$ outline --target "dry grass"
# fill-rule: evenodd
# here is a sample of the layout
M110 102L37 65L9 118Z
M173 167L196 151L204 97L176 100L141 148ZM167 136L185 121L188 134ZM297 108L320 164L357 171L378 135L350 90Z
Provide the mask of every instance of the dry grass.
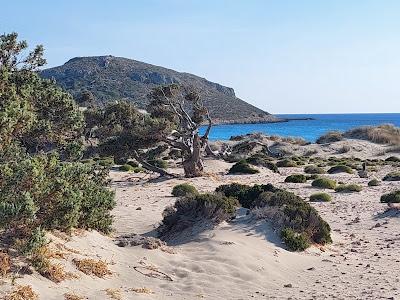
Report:
M63 252L51 250L50 248L46 247L42 247L35 251L32 255L31 260L32 264L37 271L43 276L56 283L59 283L65 279L73 277L73 275L69 273L65 272L64 267L60 264L51 262L50 259L61 259L65 257L65 255Z
M6 274L10 271L11 267L10 258L8 254L4 252L0 251L0 277L2 276L6 276Z
M73 293L68 293L64 294L64 300L84 300L89 298L81 296L80 296Z
M33 291L31 286L17 286L10 294L5 297L5 300L35 300L39 299L38 295Z
M108 268L107 263L101 260L87 259L73 259L73 262L79 270L87 275L94 275L100 278L104 277L104 276L112 274L112 273Z
M349 130L344 133L344 137L348 138L368 140L369 141L380 144L391 144L396 145L400 144L400 128L395 126L391 124L383 124L385 125L373 126L364 126L356 128Z
M142 288L132 288L129 290L137 293L146 294L154 294L154 293L151 289L144 287Z
M106 293L111 299L120 300L122 299L122 295L120 290L118 289L110 289L110 288L105 290Z

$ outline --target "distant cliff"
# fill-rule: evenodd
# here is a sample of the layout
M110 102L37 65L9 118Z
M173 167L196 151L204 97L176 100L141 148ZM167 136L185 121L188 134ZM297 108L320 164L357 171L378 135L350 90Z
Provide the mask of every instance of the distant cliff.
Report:
M276 117L236 97L233 89L207 80L189 73L185 73L125 58L109 56L99 56L97 57L79 57L71 59L62 66L46 69L41 72L41 76L48 78L54 78L56 82L75 96L79 95L82 91L87 90L91 92L99 103L123 99L134 102L140 108L145 108L148 103L147 94L155 86L173 83L193 86L201 95L204 102L209 109L210 114L216 123L245 123L274 122L279 121Z

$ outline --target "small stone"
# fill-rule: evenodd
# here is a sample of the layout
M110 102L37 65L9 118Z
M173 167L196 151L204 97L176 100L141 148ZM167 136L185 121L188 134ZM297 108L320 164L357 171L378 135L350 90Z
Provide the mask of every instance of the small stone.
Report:
M289 283L290 284L286 284L282 287L288 288L292 288L293 286L293 285Z
M141 207L137 207L136 210L142 210L142 208Z

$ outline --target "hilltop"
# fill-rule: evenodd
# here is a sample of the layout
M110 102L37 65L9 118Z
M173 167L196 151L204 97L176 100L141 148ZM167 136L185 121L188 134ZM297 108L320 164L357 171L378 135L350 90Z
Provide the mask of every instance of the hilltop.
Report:
M75 96L86 90L90 91L95 97L99 105L107 102L122 99L134 102L140 108L145 108L148 103L147 94L155 86L175 83L192 86L200 93L215 123L243 123L276 122L280 119L236 97L234 90L230 88L189 73L184 73L126 58L109 56L97 56L95 57L78 57L67 61L64 65L43 70L41 76L47 78L54 78L59 85Z

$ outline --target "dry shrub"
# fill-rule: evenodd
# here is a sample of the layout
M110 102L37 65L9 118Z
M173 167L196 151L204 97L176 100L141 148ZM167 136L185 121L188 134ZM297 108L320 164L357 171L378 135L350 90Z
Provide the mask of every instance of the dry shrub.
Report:
M331 131L323 135L316 140L316 143L321 144L330 143L339 141L343 140L343 135L341 132L337 131Z
M348 138L359 139L367 140L375 143L384 144L393 144L395 145L400 143L400 128L395 126L391 124L384 124L377 126L364 126L355 128L349 130L344 133L344 137Z
M142 288L133 288L129 290L135 292L137 293L146 294L154 294L154 293L151 289L144 287Z
M73 293L68 293L64 294L64 300L84 300L88 298L86 297L80 296Z
M39 299L38 295L33 291L31 286L17 286L10 294L5 297L5 300L35 300Z
M112 273L108 268L107 263L101 260L87 259L73 259L73 262L80 271L87 275L94 275L100 278L104 277L104 276L112 274Z
M120 290L118 289L111 289L109 288L105 290L106 293L111 299L120 300L122 299L122 295Z
M54 252L47 247L41 247L34 252L31 256L31 260L32 264L37 271L43 276L56 283L58 283L66 279L71 277L71 274L65 272L64 267L60 264L51 263L50 259L55 258L64 258L64 256L60 254L62 252Z
M0 251L0 276L4 276L10 271L11 267L10 258L8 254L4 252Z

